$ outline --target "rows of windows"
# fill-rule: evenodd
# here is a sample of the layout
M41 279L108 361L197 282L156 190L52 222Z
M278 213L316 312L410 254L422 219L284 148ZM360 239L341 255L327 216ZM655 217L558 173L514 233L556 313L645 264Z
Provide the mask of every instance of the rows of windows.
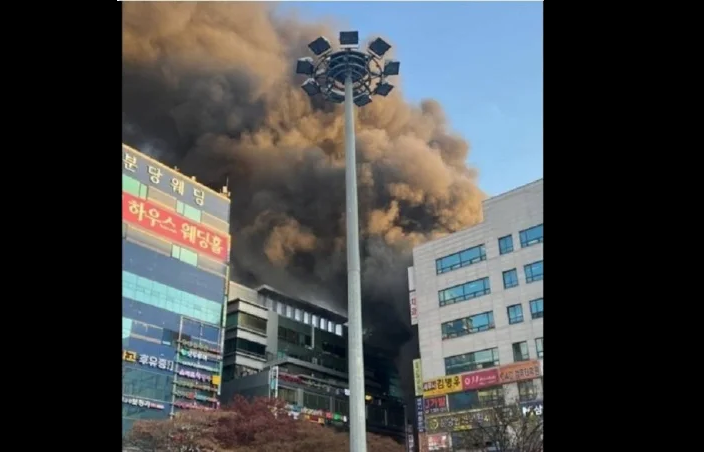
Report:
M266 346L243 338L231 338L224 341L224 353L227 354L237 352L255 356L261 358L265 358L266 354Z
M464 301L486 295L491 293L489 277L485 277L480 279L472 281L445 289L438 292L440 307Z
M222 309L221 304L187 292L182 291L166 285L123 270L122 275L122 290L123 296L155 307L213 324L220 324Z
M494 386L494 387L476 390L466 391L447 395L447 402L449 411L455 411L468 410L500 405L504 403L504 393L503 386Z
M283 316L314 327L321 329L339 336L343 336L343 326L327 319L303 310L273 299L267 298L266 303L268 307Z
M509 324L513 324L520 323L524 321L522 306L521 304L516 304L507 307L507 311L509 322ZM538 299L532 300L529 303L531 315L532 320L533 319L543 318L543 297Z
M245 366L237 364L231 364L223 367L222 376L223 381L228 381L239 378L255 374L260 372L260 370Z
M488 276L480 279L457 285L438 291L439 305L444 306L464 301L491 293L490 282ZM532 283L543 279L543 260L524 265L526 283ZM502 272L504 289L512 288L519 285L517 271L515 268Z
M484 244L476 246L436 260L436 273L439 274L443 273L467 266L486 260L486 253Z
M519 401L522 402L530 401L534 400L538 398L538 392L533 380L519 381L518 384Z
M499 356L498 347L453 356L445 358L445 363L446 375L456 374L474 371L476 370L494 367L499 365Z
M485 244L481 244L441 258L436 259L436 273L440 274L471 265L478 262L486 260ZM518 232L522 249L543 242L543 223ZM499 253L502 255L510 253L514 251L513 236L509 234L498 239Z
M278 338L282 340L295 345L312 347L312 339L311 335L306 334L302 333L280 326L278 328Z
M442 339L446 339L459 337L492 329L495 327L494 321L493 312L489 311L471 316L446 322L441 325L442 331Z
M462 373L499 366L499 356L498 347L497 347L466 353L445 358L445 367L446 375L450 375ZM527 341L512 343L513 361L518 362L530 360L528 345ZM543 358L543 337L535 338L536 354L538 358Z
M267 320L260 318L244 312L235 312L227 315L226 320L226 327L229 328L239 327L263 334L265 335L267 331Z

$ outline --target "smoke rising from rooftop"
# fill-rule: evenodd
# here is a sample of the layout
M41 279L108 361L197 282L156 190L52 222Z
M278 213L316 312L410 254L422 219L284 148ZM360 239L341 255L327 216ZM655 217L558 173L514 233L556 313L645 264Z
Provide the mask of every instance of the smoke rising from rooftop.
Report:
M123 4L123 141L139 149L146 146L163 161L213 187L221 187L228 179L232 202L233 278L242 282L267 284L305 299L326 299L346 313L346 283L344 161L342 108L308 98L299 87L302 81L294 73L296 58L308 55L307 43L321 34L335 39L338 31L288 18L274 18L270 3L235 3L129 2ZM365 326L371 326L377 338L398 348L410 338L406 269L414 245L479 222L484 194L477 188L475 171L467 167L468 143L448 130L441 105L430 99L417 106L405 102L398 88L387 98L375 98L373 103L357 111L357 135L364 316Z

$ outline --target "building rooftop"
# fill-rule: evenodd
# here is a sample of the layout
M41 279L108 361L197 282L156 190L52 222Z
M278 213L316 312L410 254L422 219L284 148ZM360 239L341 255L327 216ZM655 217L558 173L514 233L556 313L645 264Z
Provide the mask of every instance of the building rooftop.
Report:
M318 304L311 302L292 296L267 285L261 285L254 290L263 295L268 295L274 298L283 299L286 303L309 312L313 314L327 318L337 324L347 324L347 317L339 313L323 307Z

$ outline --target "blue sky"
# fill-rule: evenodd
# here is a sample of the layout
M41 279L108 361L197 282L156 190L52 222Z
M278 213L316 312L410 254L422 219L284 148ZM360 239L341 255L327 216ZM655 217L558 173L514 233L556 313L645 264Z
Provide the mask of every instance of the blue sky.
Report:
M543 2L288 2L279 6L286 8L296 7L303 17L311 20L333 18L339 26L359 30L362 39L379 34L389 38L394 45L395 57L401 61L401 86L405 97L413 102L432 97L442 104L453 129L469 140L471 147L469 163L479 169L479 185L490 197L543 177Z

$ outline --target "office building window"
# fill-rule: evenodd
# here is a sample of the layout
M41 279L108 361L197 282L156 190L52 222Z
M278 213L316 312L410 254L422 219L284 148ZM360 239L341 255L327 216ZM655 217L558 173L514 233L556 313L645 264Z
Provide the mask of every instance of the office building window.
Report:
M276 305L276 312L281 315L285 315L285 313L286 305L280 302L279 301Z
M529 380L527 381L522 381L518 382L519 401L523 402L527 401L531 401L536 399L538 395L534 384L534 380Z
M445 358L446 375L450 375L482 369L494 367L499 365L499 355L498 348L493 348L457 355L451 357Z
M303 316L303 320L304 324L310 324L310 315L309 313L304 311Z
M278 396L277 398L286 402L293 405L297 405L297 391L294 389L287 388L279 386L278 389Z
M345 415L349 415L349 404L348 400L346 400L336 399L338 398L334 399L334 411L335 413L339 413Z
M483 331L486 331L495 327L494 322L493 313L491 311L443 323L441 326L442 330L442 339L448 339L467 335Z
M311 325L316 328L320 327L319 326L318 321L318 316L316 315L311 315Z
M249 355L253 355L259 357L266 357L266 346L261 344L244 339L240 338L236 338L236 350L241 353Z
M320 319L320 329L325 330L327 330L327 319L321 318Z
M331 321L329 321L327 331L331 333L334 333L335 329L335 323Z
M543 280L543 262L542 260L524 266L526 278L526 283L531 283L537 281Z
M293 318L293 312L294 310L292 306L288 306L287 304L286 309L286 314L285 312L286 317L291 318Z
M294 310L294 319L297 321L301 322L303 319L302 312L300 309L296 308Z
M535 244L543 242L543 225L541 224L519 232L521 247L526 247L531 246Z
M335 329L335 334L339 336L343 336L343 334L342 325L338 324L336 324Z
M326 411L330 411L330 400L328 396L326 396L305 392L303 394L303 403L304 407L312 409L317 409Z
M531 315L533 319L542 318L543 316L543 298L542 298L530 301L530 305Z
M500 255L506 254L510 253L514 251L512 235L508 235L500 238L498 240Z
M465 267L478 262L486 260L485 246L482 244L436 260L436 273L439 274L454 270L460 268Z
M522 304L515 304L517 305L512 305L507 308L508 316L509 320L509 324L514 324L523 322Z
M258 332L262 334L266 334L267 326L267 321L258 317L242 312L240 312L238 318L237 325L243 328L251 330Z
M507 289L518 286L517 270L515 269L508 270L503 272L503 278L504 288Z
M529 360L529 355L527 341L512 343L513 356L514 362L526 361Z
M535 340L536 346L536 350L538 358L543 358L543 339L542 337L540 338L536 338Z
M480 279L455 286L439 291L439 306L443 306L452 304L489 294L491 293L490 288L490 282L488 277Z

